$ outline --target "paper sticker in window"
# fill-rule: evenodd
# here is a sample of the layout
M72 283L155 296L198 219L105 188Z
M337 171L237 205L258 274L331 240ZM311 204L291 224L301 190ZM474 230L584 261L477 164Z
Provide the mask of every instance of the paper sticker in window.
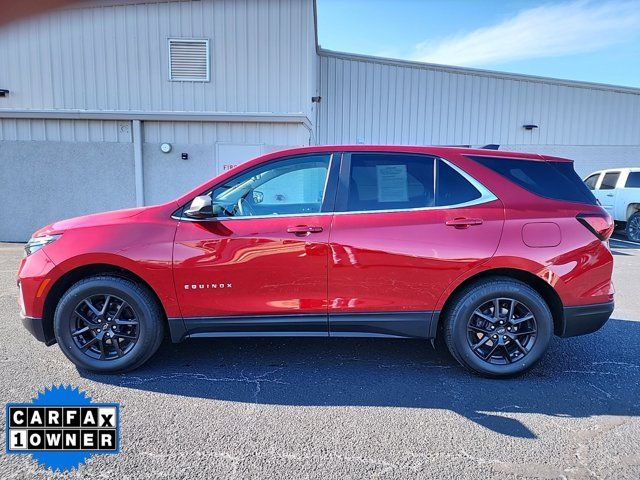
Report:
M378 198L378 202L408 202L408 192L407 169L406 165L376 165L377 175Z

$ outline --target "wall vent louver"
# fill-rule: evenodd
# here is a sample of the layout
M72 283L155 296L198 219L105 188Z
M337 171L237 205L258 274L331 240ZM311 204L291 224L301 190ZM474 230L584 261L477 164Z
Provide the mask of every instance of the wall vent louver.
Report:
M205 82L210 80L210 66L209 43L209 39L179 39L173 38L169 40L169 79L172 81L196 81Z

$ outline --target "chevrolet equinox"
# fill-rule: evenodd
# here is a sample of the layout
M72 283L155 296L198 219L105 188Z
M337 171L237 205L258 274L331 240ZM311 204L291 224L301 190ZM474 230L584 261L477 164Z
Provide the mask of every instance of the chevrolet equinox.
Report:
M98 372L126 371L142 365L156 352L167 332L174 342L200 337L273 336L363 337L443 339L454 358L470 371L490 377L510 377L526 371L541 359L553 334L567 337L595 332L613 312L612 257L608 244L614 222L574 171L571 160L540 155L463 148L366 146L304 147L268 154L244 163L165 204L85 216L57 222L38 230L29 241L18 274L19 297L24 326L40 341L59 344L63 353L78 367Z

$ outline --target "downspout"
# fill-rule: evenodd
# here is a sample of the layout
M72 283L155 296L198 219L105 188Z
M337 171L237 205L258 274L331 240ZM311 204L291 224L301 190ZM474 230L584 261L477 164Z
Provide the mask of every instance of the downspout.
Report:
M139 120L132 120L132 127L133 145L134 153L134 170L135 186L136 206L140 207L144 205L144 187L142 149L142 122Z

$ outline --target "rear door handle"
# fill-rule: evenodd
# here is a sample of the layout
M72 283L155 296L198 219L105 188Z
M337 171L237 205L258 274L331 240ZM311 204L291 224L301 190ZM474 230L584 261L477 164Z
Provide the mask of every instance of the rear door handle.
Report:
M287 233L292 233L299 236L306 236L312 233L319 233L323 231L323 227L319 226L298 225L298 226L287 227Z
M448 226L452 226L459 229L464 229L470 226L480 225L483 224L483 220L479 218L457 218L450 220L448 220L444 223Z
M614 194L606 194L607 197L614 197Z

